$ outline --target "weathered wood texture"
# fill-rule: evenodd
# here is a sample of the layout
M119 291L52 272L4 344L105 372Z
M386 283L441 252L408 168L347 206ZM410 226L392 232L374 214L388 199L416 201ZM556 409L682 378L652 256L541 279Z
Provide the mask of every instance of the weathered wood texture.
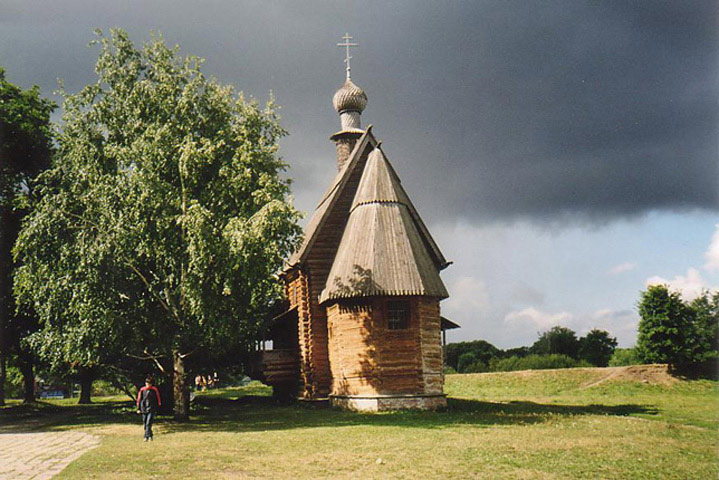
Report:
M341 171L344 165L348 159L354 148L360 135L350 133L343 136L339 136L336 140L336 147L338 171Z
M406 295L445 298L449 295L438 273L446 261L434 249L435 244L428 232L424 232L412 212L411 203L398 178L380 148L375 148L369 155L352 203L348 220L324 289L320 298L321 302L341 298L391 295L396 296Z
M329 189L321 199L307 227L303 243L289 260L285 271L286 293L292 307L297 307L297 319L299 370L299 397L307 399L325 398L329 395L386 394L418 394L442 392L440 329L438 300L447 295L437 272L447 264L403 189L391 166L377 147L377 142L369 128L355 140L350 136L336 135L339 172ZM345 257L354 249L370 248L364 258L365 270L371 276L373 269L388 279L387 287L358 298L320 305L320 295L328 285L328 277L338 256L341 242L345 243ZM346 242L342 240L354 202L359 213L370 200L383 215L376 215L354 232L361 237L359 230L374 229L365 233L377 241L363 243L351 239ZM376 294L391 296L404 295L411 303L409 327L402 330L389 330L386 318L386 298ZM375 156L374 167L366 176L363 196L356 195L372 151ZM350 261L344 270L354 268Z
M419 297L403 297L409 301L410 311L408 329L389 330L387 319L387 301L398 297L379 297L331 304L327 309L328 316L330 364L332 368L332 395L366 395L427 394L442 393L441 350L439 323L439 299Z
M360 179L363 166L370 150L369 146L360 156L357 162L362 165L349 176L344 187L336 199L333 207L324 220L321 232L316 238L303 266L292 273L288 278L294 278L287 283L286 291L292 306L293 296L298 309L298 328L301 374L300 397L308 399L323 398L329 396L331 379L329 354L328 349L327 316L325 307L319 305L319 296L324 286L338 247L349 214L349 210Z
M299 360L297 351L294 347L293 349L278 349L256 352L256 373L255 378L271 386L277 386L296 385L299 375Z
M442 369L443 363L443 353L441 339L441 322L439 301L437 299L420 297L418 300L418 314L420 318L420 336L422 367L421 371L423 387L423 393L428 394L439 394L443 392L444 377Z

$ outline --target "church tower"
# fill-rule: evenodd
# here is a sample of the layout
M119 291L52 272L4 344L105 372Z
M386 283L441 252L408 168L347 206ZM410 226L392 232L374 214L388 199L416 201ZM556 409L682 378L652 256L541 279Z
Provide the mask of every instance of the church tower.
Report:
M378 411L405 408L431 409L447 405L443 387L440 301L449 296L438 272L449 265L432 238L369 126L363 130L360 117L367 104L367 94L350 79L350 38L347 34L340 45L347 49L345 82L334 95L332 103L340 118L340 130L330 137L336 146L338 172L330 187L320 200L307 226L303 243L288 261L283 276L289 308L275 319L273 330L277 358L282 358L281 368L265 362L265 370L276 368L277 376L264 376L268 383L295 391L304 400L329 400L331 404L353 409Z

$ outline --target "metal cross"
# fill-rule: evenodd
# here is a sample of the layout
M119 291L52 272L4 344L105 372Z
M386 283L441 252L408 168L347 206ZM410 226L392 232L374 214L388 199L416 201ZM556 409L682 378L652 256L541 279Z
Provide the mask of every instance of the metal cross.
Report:
M344 43L338 43L337 46L345 47L346 51L346 57L344 61L346 64L346 76L347 80L350 80L350 73L351 69L350 65L350 61L352 57L350 55L350 47L355 47L359 45L356 43L349 43L352 38L347 32L342 38L344 41Z

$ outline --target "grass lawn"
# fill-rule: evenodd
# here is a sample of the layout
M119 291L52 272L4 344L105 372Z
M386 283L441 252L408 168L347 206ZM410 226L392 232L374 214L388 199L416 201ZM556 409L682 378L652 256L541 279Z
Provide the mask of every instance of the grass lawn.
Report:
M120 397L103 399L88 407L71 406L65 401L52 401L34 409L11 407L0 412L0 431L14 431L34 422L46 429L81 429L102 437L101 446L83 455L60 474L59 478L99 478L126 479L149 478L311 478L326 477L349 478L637 478L714 479L719 477L719 382L676 380L650 367L635 369L578 369L446 376L449 410L441 412L411 412L360 414L303 405L284 406L273 404L267 387L257 385L213 391L198 396L192 422L183 424L161 417L155 428L155 442L143 444L141 423L130 403Z

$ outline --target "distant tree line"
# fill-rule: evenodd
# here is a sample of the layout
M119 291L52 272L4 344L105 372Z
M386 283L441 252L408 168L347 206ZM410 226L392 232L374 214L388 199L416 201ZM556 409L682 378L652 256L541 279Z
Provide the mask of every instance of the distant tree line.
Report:
M675 373L708 376L716 376L719 372L719 292L704 292L697 298L688 302L683 300L678 292L673 292L665 285L655 285L642 292L638 306L640 318L636 348L617 348L617 340L605 330L593 329L581 338L571 329L561 326L556 326L540 334L538 339L529 347L525 346L503 350L483 340L447 344L445 352L445 364L450 372L466 373L598 366L620 366L649 363L667 363Z
M595 329L579 339L573 330L561 326L557 326L540 334L538 339L533 345L502 350L483 340L447 344L445 361L447 366L460 373L472 373L492 371L504 371L532 369L566 368L582 366L607 366L617 346L617 340L606 331Z

